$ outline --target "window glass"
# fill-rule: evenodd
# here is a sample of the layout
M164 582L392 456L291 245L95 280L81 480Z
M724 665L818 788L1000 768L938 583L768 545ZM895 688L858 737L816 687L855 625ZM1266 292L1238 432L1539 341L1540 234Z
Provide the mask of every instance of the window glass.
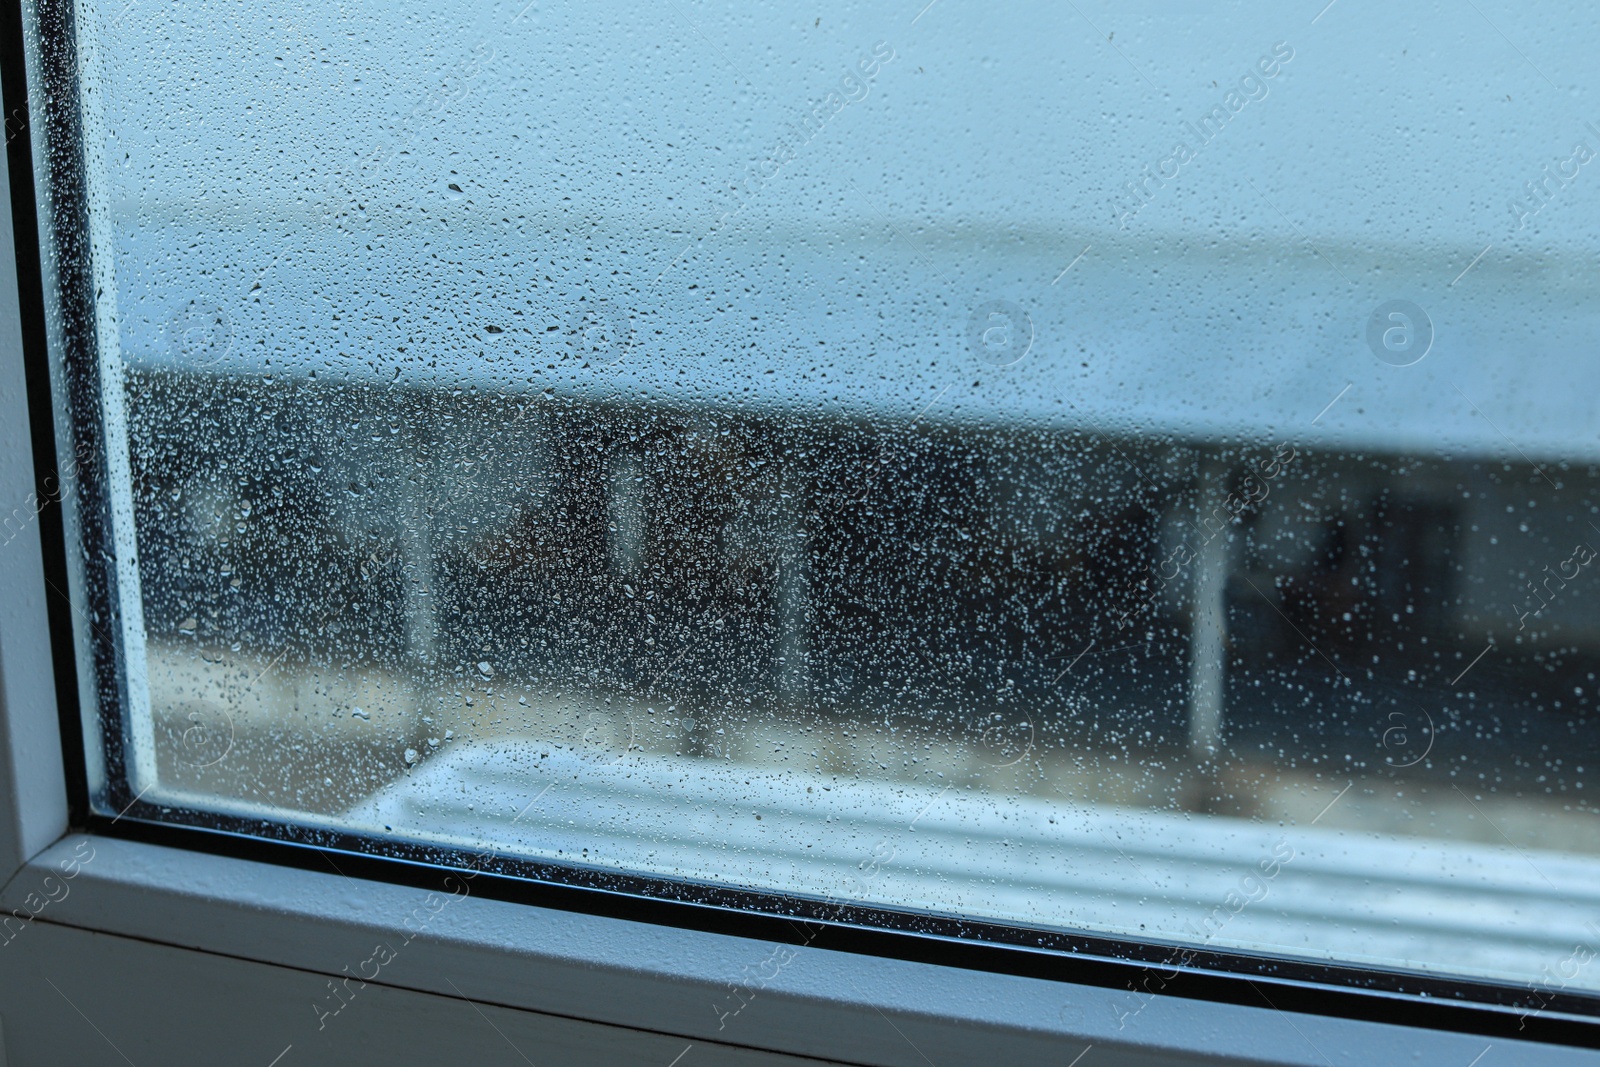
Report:
M1595 244L1600 232L1594 12L1506 4L1230 3L1189 11L1158 3L737 5L528 2L160 5L84 0L77 15L108 507L114 564L121 693L100 707L101 811L203 823L215 816L554 863L591 882L629 873L1131 938L1594 991L1600 843L1590 792L1600 633Z

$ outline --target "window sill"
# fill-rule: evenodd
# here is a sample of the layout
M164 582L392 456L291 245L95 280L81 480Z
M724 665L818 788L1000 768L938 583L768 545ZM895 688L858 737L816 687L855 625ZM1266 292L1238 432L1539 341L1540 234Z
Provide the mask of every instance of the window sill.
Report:
M28 910L44 899L46 877L55 878L38 920L337 976L365 974L374 984L471 999L476 1002L767 1050L850 1062L919 1067L927 1050L941 1063L1066 1061L1092 1043L1101 1062L1186 1064L1216 1057L1232 1062L1305 1065L1414 1061L1470 1063L1492 1043L1500 1053L1552 1064L1600 1064L1600 1053L1232 1005L1151 996L1133 1017L1117 1017L1133 996L1119 991L812 948L801 949L754 994L740 986L748 1005L729 1016L730 989L772 955L774 946L761 941L467 896L452 899L397 885L119 839L72 835L38 855L0 893L4 908ZM315 1033L319 1017L309 1010L287 1026ZM406 916L425 915L425 921L407 942ZM377 943L392 947L392 959L373 963Z

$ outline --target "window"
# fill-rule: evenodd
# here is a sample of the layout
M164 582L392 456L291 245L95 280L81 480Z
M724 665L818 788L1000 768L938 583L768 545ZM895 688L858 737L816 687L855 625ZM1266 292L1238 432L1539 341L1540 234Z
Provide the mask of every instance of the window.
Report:
M1600 648L1591 302L1582 274L1599 219L1583 171L1599 150L1581 45L1594 26L1488 3L1457 12L1239 3L1206 13L1094 4L992 11L948 0L917 11L866 3L815 11L608 4L100 5L42 17L29 60L53 91L44 164L55 380L81 678L84 797L96 823L234 831L523 879L1203 970L1452 997L1499 1008L1514 1028L1593 1007L1600 837L1587 793Z

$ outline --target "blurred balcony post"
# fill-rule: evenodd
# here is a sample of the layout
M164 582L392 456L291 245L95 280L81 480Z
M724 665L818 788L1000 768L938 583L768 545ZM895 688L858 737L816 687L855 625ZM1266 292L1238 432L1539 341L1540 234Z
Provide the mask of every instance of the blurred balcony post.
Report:
M778 632L777 653L777 689L780 702L791 709L803 707L810 688L811 617L812 613L810 543L806 520L803 477L799 472L785 472L777 504L778 512L776 618Z
M1204 455L1198 465L1195 505L1194 542L1188 689L1189 697L1189 746L1191 757L1202 766L1211 762L1222 744L1227 634L1225 595L1231 562L1232 526L1225 505L1232 468L1227 461L1215 455Z
M435 453L436 427L434 404L426 399L419 406L411 446L402 452L414 475L416 491L406 495L398 522L398 544L402 565L404 627L406 655L415 667L425 671L436 665L438 632L436 547L435 526L439 519L440 507L450 487Z

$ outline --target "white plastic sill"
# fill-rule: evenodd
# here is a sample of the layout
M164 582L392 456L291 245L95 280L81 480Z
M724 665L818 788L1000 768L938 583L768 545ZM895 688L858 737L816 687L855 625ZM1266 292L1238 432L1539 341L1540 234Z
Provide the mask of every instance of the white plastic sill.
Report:
M105 837L71 835L32 860L0 893L5 909L39 910L34 919L338 976L362 974L378 984L709 1041L863 1064L902 1065L1014 1062L1067 1062L1090 1045L1099 1064L1245 1063L1323 1067L1386 1062L1468 1064L1490 1047L1497 1063L1600 1064L1600 1053L1380 1024L1154 996L1129 1017L1126 992L809 948L799 949L738 1013L725 1017L730 989L778 948L765 942L465 896L452 900L423 890ZM310 1005L298 1024L314 1033L319 1019ZM393 959L374 965L375 944L389 945Z

